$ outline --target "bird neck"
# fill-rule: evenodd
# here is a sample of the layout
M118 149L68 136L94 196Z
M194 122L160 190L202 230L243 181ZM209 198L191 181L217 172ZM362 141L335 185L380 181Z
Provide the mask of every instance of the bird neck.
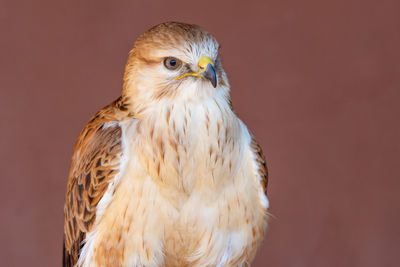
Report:
M156 182L165 184L179 195L185 197L200 183L209 183L217 187L218 182L205 179L198 179L202 173L218 166L219 172L230 172L238 156L232 152L238 143L234 141L242 134L240 122L231 109L228 102L224 101L219 102L214 100L197 105L192 103L164 105L144 113L142 118L136 120L136 130L132 138L136 140L134 148L136 155L140 155L138 159L147 172ZM221 175L222 178L230 175Z

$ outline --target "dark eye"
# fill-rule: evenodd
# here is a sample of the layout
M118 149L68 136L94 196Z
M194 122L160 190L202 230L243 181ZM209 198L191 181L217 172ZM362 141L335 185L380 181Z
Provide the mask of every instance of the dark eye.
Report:
M171 70L175 70L179 68L182 64L182 63L179 59L172 57L166 57L164 61L164 65L167 69Z

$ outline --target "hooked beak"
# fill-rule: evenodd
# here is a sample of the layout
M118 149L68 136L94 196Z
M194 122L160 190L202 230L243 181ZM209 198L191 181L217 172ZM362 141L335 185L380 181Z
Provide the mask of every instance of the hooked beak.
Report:
M201 70L197 73L199 74L204 78L209 80L213 86L215 88L217 84L217 78L216 73L214 67L214 63L209 57L203 56L199 59L198 65L200 69Z
M214 88L216 88L217 82L217 78L215 70L213 65L210 64L212 63L208 63L206 68L204 72L201 73L201 76L210 81Z
M209 57L203 56L199 59L198 65L200 70L198 72L186 73L180 76L174 78L177 79L181 79L187 76L195 76L200 78L204 78L210 81L214 88L217 86L217 78L216 73L214 67L214 63Z

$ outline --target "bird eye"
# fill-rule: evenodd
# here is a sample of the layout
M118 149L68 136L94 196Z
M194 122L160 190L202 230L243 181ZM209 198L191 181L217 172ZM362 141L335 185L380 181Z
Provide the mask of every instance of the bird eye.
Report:
M179 68L182 64L182 63L179 59L172 57L166 57L164 61L164 65L167 69L171 70L175 70Z

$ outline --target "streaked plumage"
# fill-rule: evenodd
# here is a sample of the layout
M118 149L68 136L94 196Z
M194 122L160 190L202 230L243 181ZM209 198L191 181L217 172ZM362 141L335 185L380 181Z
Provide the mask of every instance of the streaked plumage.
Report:
M97 113L89 122L82 132L76 144L72 158L64 210L65 214L63 266L244 266L252 261L263 237L267 222L268 199L266 198L267 172L261 148L232 110L230 102L228 81L218 56L218 44L212 36L198 26L172 22L158 25L139 37L129 56L125 71L123 92L121 97ZM164 63L170 56L181 66L177 69L168 69Z

